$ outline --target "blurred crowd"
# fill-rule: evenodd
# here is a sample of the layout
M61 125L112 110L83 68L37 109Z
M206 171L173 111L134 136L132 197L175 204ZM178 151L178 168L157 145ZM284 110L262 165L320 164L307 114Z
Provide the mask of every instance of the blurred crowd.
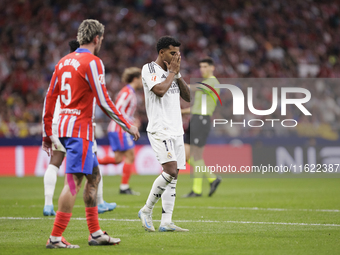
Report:
M254 77L323 77L340 78L340 22L339 1L271 0L177 0L114 0L21 0L15 1L1 0L0 8L0 137L24 137L41 135L41 114L44 97L55 65L59 59L68 53L68 41L76 38L77 29L82 20L88 18L97 19L105 25L104 41L99 55L106 67L106 83L113 99L123 85L120 78L124 68L132 66L142 67L146 63L156 59L157 53L155 47L158 38L164 35L172 35L182 42L181 51L182 55L181 70L182 76L189 82L191 77L199 78L198 60L206 56L211 56L216 64L215 77L247 78ZM144 132L147 122L144 107L143 92L138 92L138 109L136 116L142 124L140 130ZM105 135L106 126L109 120L98 111L96 120L99 124L99 134ZM331 90L324 95L339 105L339 100ZM321 118L314 120L322 122Z

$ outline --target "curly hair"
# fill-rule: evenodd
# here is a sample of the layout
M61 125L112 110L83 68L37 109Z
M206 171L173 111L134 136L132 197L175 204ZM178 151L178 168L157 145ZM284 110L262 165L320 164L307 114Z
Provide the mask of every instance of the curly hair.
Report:
M159 53L160 50L163 49L169 48L170 44L171 45L175 47L179 47L181 44L180 42L173 37L169 36L164 36L160 38L157 43L157 52Z
M94 38L98 35L101 37L104 33L104 25L99 22L99 21L92 19L85 19L80 25L78 29L77 37L77 41L78 41L80 45L88 44L92 42Z
M69 40L69 44L68 42L70 49L70 53L71 53L78 49L80 46L79 42L76 40L71 40L70 42Z

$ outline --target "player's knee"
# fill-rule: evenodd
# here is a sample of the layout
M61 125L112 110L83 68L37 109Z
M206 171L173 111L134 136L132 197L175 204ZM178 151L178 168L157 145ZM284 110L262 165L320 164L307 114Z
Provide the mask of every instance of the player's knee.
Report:
M92 174L91 176L87 176L87 180L90 185L95 185L93 186L97 187L101 179L101 174L99 168L99 166L97 166L93 168Z
M128 153L126 156L126 157L125 161L129 164L132 164L133 163L135 158L134 153Z
M80 190L82 185L81 182L77 184L76 187L76 192L77 194Z
M64 153L60 151L54 151L53 154L52 158L51 156L50 164L51 164L59 168L63 161L64 157Z
M168 162L164 164L163 165L163 171L175 178L177 178L177 172L178 174L177 167L177 162L175 161L171 162Z
M95 184L97 187L102 178L101 174L98 174L95 181Z
M120 154L116 154L115 157L116 164L118 164L122 162L123 160L123 156Z

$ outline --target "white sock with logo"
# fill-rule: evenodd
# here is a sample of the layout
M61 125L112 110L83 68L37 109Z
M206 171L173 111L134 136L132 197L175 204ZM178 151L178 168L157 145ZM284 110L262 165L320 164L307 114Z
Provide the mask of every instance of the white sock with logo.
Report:
M162 195L169 183L171 183L174 178L170 175L164 172L162 172L160 176L158 176L154 182L147 200L145 205L143 208L143 210L147 212L151 212L154 206L158 201L161 197Z
M97 205L104 203L103 196L103 178L102 173L100 169L99 167L99 170L101 178L100 181L98 185L97 194Z
M53 205L53 197L57 180L57 173L59 169L59 168L51 164L49 164L48 167L45 172L44 177L44 189L45 201L45 205Z
M166 189L162 195L162 214L161 225L162 225L173 222L172 221L172 216L175 203L176 194L176 190L177 180L173 180L169 185L167 185Z

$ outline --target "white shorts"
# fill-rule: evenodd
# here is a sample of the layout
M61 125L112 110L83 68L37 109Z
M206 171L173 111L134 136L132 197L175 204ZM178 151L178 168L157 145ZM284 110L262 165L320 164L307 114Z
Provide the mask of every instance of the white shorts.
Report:
M152 148L156 155L156 157L160 164L162 164L173 161L177 161L177 169L186 169L185 150L184 145L184 141L183 136L169 136L157 133L148 133L147 134Z
M60 142L57 149L56 150L54 146L52 146L52 150L55 151L60 151L66 153L66 149L64 147ZM58 135L58 124L53 123L52 126L52 131L53 135L59 136Z

